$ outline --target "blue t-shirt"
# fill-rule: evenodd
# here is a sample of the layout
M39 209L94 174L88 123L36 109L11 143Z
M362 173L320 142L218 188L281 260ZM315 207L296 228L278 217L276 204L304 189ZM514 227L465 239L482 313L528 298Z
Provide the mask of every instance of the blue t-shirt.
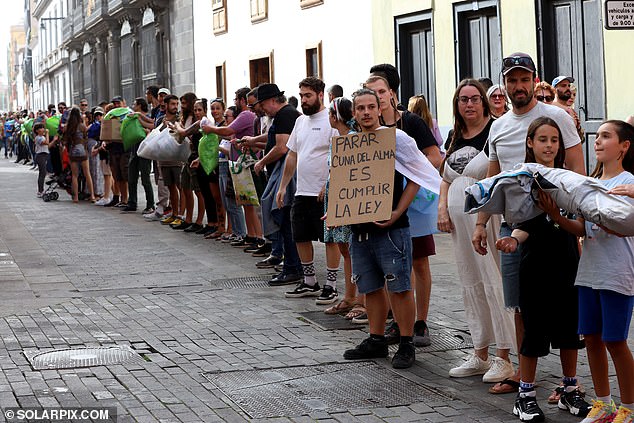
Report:
M13 120L9 120L5 122L4 126L5 134L6 136L10 136L12 133L14 129L15 121Z
M603 230L597 225L586 221L585 225L586 233L575 285L597 289L614 291L627 296L634 296L634 237L620 237L609 234ZM598 181L609 188L624 184L634 184L634 176L630 172L624 171L615 177L607 180ZM634 199L627 197L621 197L626 199L634 205Z

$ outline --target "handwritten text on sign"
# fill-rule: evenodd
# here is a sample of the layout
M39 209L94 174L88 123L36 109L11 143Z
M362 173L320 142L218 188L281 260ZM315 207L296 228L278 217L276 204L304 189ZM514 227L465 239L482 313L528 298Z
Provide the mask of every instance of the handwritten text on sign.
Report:
M395 157L395 128L390 128L371 132L363 132L331 138L332 147L327 217L327 226L338 226L386 220L391 217L392 205Z

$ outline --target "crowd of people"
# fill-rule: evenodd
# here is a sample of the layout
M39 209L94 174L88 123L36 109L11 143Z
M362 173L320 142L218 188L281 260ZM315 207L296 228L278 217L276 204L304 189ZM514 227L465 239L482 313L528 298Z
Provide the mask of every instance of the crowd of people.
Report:
M574 105L574 77L561 75L549 83L538 81L534 62L527 54L517 53L503 59L502 84L469 78L459 82L452 100L454 125L445 140L422 94L410 98L406 109L397 97L400 81L397 69L390 64L373 65L362 87L348 99L339 85L328 87L317 77L307 77L298 82L299 112L275 83L237 89L230 108L222 98L207 100L189 92L177 97L167 88L147 86L146 96L134 99L128 114L137 116L145 131L170 130L179 141L191 144L191 156L184 162L173 160L153 161L138 154L139 143L126 150L122 143L100 136L104 115L127 104L120 96L91 108L85 100L68 109L63 101L45 111L16 113L3 116L2 140L6 158L14 156L38 169L37 196L43 196L46 175L58 176L70 169L72 201L90 200L97 206L120 208L122 212L138 212L138 177L146 194L142 218L227 244L258 258L257 268L276 268L270 286L295 285L284 293L287 298L313 298L328 313L369 326L369 337L357 346L344 352L345 360L387 358L389 344L399 344L391 360L394 368L410 368L416 360L416 348L433 343L427 324L432 287L429 257L435 255L434 232L451 233L467 321L474 345L473 355L449 371L451 377L482 375L492 394L517 393L512 410L521 421L544 421L544 415L537 402L535 387L538 358L549 354L551 348L560 350L562 382L547 400L587 422L632 422L634 413L634 362L627 341L634 303L634 237L622 237L559 208L547 193L540 191L537 201L543 213L527 222L511 225L501 216L465 214L465 187L526 162L587 174L581 144L585 138ZM330 227L325 224L330 182L331 137L396 127L396 153L391 217L385 221ZM608 120L598 129L594 145L598 166L591 175L617 195L634 198L634 116L625 121ZM596 399L590 406L577 379L577 354L586 347ZM236 163L250 171L258 202L246 204L237 193L234 181ZM199 149L209 133L219 138L217 163L209 170ZM615 364L622 404L617 408L611 397L607 365L608 353ZM326 244L326 280L317 281L313 242ZM511 364L511 351L518 354L519 368ZM338 268L343 258L343 296ZM52 128L47 121L57 115L60 123ZM421 186L431 195L419 200Z

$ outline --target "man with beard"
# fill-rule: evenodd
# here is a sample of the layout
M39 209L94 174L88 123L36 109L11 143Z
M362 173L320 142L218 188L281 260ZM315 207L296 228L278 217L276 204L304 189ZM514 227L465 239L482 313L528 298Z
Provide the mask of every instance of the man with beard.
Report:
M282 178L276 197L278 207L282 207L288 184L297 170L297 185L291 210L292 231L301 262L304 278L294 289L285 293L286 297L291 298L318 296L316 304L329 304L335 302L338 296L336 285L338 268L327 268L327 279L322 291L315 276L313 241L324 241L324 228L322 218L324 210L323 196L320 195L328 176L328 154L331 137L339 134L330 126L328 110L323 105L325 84L317 77L307 77L299 83L301 106L304 115L297 119L293 130L286 145L289 149L286 160ZM339 254L337 244L328 242L326 246L326 256Z
M578 115L572 107L567 104L568 100L572 97L572 91L571 84L575 82L573 77L561 75L557 77L553 80L552 85L556 91L556 96L555 100L552 104L565 110L574 120L577 132L582 140L584 140L584 133Z
M571 117L561 108L538 101L534 96L536 68L531 57L524 53L515 53L503 59L503 73L505 88L514 108L493 122L489 135L489 160L487 178L496 175L502 171L511 170L517 163L523 163L525 159L527 129L534 120L543 116L553 119L558 125L563 136L562 142L565 149L565 165L567 169L585 175L585 167L580 140ZM519 309L519 274L520 252L501 254L500 260L505 306L515 311L515 319L517 343L521 347L524 332L523 323ZM486 224L489 219L489 214L479 213L472 240L475 251L483 255L487 253L487 243ZM494 393L517 392L517 380L504 380L493 387L490 392ZM500 238L510 236L513 229L504 221L500 229ZM506 362L494 361L500 373L506 372ZM518 379L520 375L516 374L514 379Z

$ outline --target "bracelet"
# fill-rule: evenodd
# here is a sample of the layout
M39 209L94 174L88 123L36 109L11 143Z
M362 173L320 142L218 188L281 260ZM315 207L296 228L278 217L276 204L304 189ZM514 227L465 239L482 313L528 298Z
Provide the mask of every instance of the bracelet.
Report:
M476 223L475 226L481 226L486 229L486 224L484 223Z
M520 243L519 239L511 235L512 236L508 236L512 239L516 241L518 247L520 244Z

